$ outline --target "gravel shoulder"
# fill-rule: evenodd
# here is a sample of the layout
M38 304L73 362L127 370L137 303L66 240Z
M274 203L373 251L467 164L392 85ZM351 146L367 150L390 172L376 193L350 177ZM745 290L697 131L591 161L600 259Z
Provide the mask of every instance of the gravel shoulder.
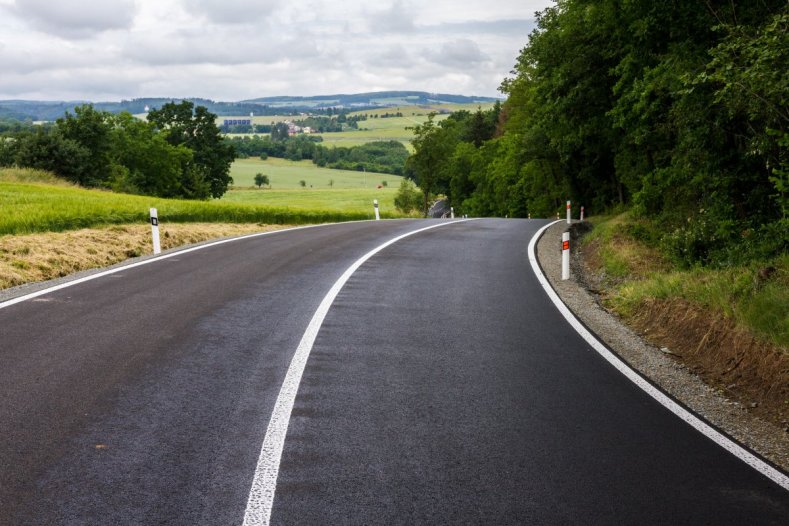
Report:
M595 295L587 290L585 284L583 259L575 250L571 262L571 280L561 282L561 237L568 225L563 221L548 227L537 245L537 257L547 278L561 299L584 324L588 327L615 353L667 393L722 431L785 471L789 471L789 434L780 428L749 413L740 403L727 399L722 393L706 384L683 365L643 339L616 316L603 308Z

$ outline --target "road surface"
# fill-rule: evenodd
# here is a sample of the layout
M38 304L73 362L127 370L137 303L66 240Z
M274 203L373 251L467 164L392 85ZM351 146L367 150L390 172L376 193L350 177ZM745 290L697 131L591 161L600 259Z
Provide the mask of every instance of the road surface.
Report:
M242 524L264 439L292 358L323 299L350 266L383 243L427 226L442 225L401 239L365 260L336 294L312 343L291 411L278 468L270 522L280 524L789 524L789 493L669 412L602 359L563 319L535 277L528 260L527 245L544 221L486 219L463 222L409 220L353 223L285 231L174 255L0 308L0 524Z

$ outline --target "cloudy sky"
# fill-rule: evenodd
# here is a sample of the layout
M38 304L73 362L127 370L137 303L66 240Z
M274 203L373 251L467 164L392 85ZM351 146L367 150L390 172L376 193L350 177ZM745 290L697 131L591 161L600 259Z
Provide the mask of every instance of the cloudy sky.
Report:
M199 97L228 101L275 95L308 95L406 89L473 95L495 96L500 82L510 71L533 26L534 13L553 3L547 0L199 0L0 0L0 99L79 100L115 100L138 97Z

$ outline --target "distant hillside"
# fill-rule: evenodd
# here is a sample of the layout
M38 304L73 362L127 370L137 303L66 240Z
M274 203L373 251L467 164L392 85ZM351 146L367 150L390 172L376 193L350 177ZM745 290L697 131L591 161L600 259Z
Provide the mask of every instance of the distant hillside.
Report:
M251 103L274 107L310 107L314 108L327 107L372 107L440 104L466 104L490 102L496 102L497 98L421 92L417 91L384 91L377 92L354 94L342 94L305 97L289 96L265 97L242 101L244 103Z
M89 102L97 109L114 113L125 111L135 114L143 113L148 109L158 108L170 101L188 100L197 105L205 106L208 110L220 116L234 116L251 114L288 114L296 110L312 110L324 108L350 108L357 109L415 105L484 103L499 100L491 97L481 97L411 91L389 91L369 93L328 95L303 97L285 96L267 97L237 102L224 102L198 98L175 99L171 98L141 98L116 102L0 100L0 118L11 118L19 120L53 121L63 116L67 111L72 112L75 107Z

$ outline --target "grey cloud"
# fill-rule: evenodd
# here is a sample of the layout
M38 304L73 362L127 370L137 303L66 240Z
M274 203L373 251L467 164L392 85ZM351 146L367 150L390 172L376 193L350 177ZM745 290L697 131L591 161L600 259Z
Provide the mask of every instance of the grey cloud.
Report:
M228 33L221 31L191 30L153 36L148 35L130 40L123 51L123 56L141 64L158 65L194 65L198 64L239 65L254 63L273 63L284 59L295 60L322 56L314 40L307 35L296 38L281 36L273 39L270 34L251 31L241 31Z
M188 10L192 10L205 16L213 22L221 24L243 24L258 21L271 15L283 2L275 0L223 0L219 3L215 0L185 0L185 5Z
M388 33L407 33L412 32L415 28L414 20L415 14L410 5L405 3L401 0L395 0L391 6L387 9L370 15L370 26L373 31Z
M397 68L405 68L410 67L410 56L407 50L400 44L395 45L390 47L382 52L372 55L369 63L378 66Z
M135 0L103 0L99 2L92 0L71 0L67 2L47 0L17 0L14 4L7 7L10 12L34 28L50 34L68 38L86 38L104 31L131 27L136 11Z
M453 41L444 43L439 50L427 50L425 53L426 58L437 64L450 67L462 67L478 65L490 61L490 57L482 52L476 42L469 39L458 39Z

